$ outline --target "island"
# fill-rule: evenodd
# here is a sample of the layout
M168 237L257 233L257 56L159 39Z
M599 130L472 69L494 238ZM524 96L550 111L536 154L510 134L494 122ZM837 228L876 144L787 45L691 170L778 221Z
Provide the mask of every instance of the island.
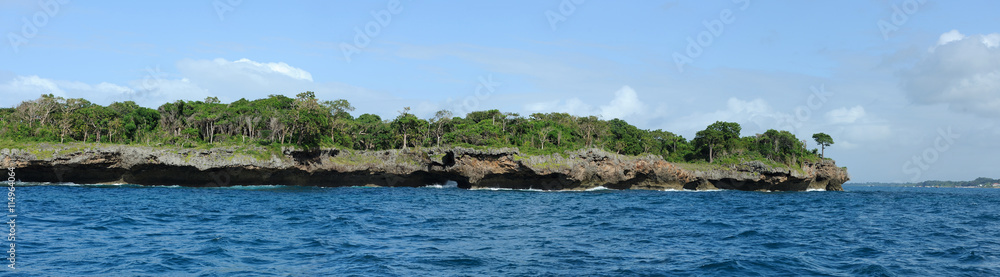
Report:
M274 185L337 187L344 186L416 187L453 182L463 189L493 189L584 190L598 189L794 191L818 190L839 191L850 178L846 168L840 167L788 131L769 130L763 134L741 137L739 123L715 122L690 140L663 130L642 130L619 119L604 120L593 116L580 117L562 113L533 114L528 117L494 110L471 112L462 118L441 110L431 119L419 119L405 107L394 120L382 120L378 115L366 114L354 118L349 112L354 110L346 100L320 101L309 91L292 98L279 95L251 101L243 99L226 105L211 97L203 101L176 101L153 109L141 107L130 101L101 106L82 99L65 99L49 95L0 111L0 166L15 169L21 182L123 183L155 186L168 185L199 187ZM813 136L823 149L833 144L831 137L821 133Z
M985 177L980 177L970 181L949 181L931 180L919 182L911 182L907 183L901 182L890 183L870 182L849 184L847 185L866 186L875 186L898 187L914 187L937 188L1000 188L1000 178L996 179Z

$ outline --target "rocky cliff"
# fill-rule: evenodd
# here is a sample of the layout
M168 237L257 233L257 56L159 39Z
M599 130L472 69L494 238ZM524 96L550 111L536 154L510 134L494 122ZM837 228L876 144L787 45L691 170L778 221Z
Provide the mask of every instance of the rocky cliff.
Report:
M794 169L773 167L757 161L727 166L696 164L674 164L654 156L636 157L619 155L596 149L584 150L546 156L526 156L513 149L478 150L459 148L437 148L413 150L357 151L330 149L314 150L282 149L281 153L255 155L236 149L219 148L204 150L111 145L69 146L57 144L39 146L42 150L0 149L0 165L4 168L14 167L18 179L29 182L119 183L150 185L217 186L265 185L270 184L309 186L419 186L454 181L462 188L495 188L561 190L582 190L600 187L614 189L693 190L730 189L737 190L800 191L813 189L841 191L841 185L849 179L846 169L837 167L833 161L826 160Z

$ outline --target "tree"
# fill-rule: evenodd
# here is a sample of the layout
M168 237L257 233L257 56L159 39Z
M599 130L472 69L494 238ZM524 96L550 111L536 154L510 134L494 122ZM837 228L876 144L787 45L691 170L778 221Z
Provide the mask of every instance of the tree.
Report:
M321 104L330 111L331 115L335 117L342 117L349 116L349 112L356 110L347 100L340 99L333 101L323 101Z
M603 132L606 128L605 129L603 125L604 121L602 121L595 116L579 117L578 120L577 125L582 132L583 138L586 143L586 147L591 148L594 144L594 140L599 138L604 135Z
M402 140L402 149L407 149L409 143L408 139L415 134L417 130L426 125L426 122L421 120L414 115L410 113L410 107L404 107L403 111L399 111L400 115L396 118L395 118L391 124L397 136L401 136Z
M439 110L431 121L431 123L434 127L431 133L436 139L436 144L439 148L441 144L441 137L450 130L445 129L450 126L452 114L449 110Z
M726 122L718 121L708 126L705 130L697 132L695 138L696 144L708 148L708 155L710 163L714 161L715 152L714 150L718 147L723 147L729 144L731 140L739 138L741 128L739 124L734 122Z
M116 115L112 109L99 105L95 105L90 107L84 108L79 110L83 118L86 118L89 130L94 132L96 135L96 142L102 142L102 134L107 133L107 128L111 119Z
M617 153L629 155L638 155L644 152L641 143L643 135L641 131L636 127L620 119L614 119L609 122L609 131L613 150Z
M821 146L821 153L820 157L825 157L825 147L827 147L834 144L832 137L827 134L823 133L817 133L812 136L817 143Z
M26 120L29 128L32 128L34 122L38 120L39 126L44 125L48 123L48 119L60 108L60 104L66 100L61 97L57 97L52 94L43 94L40 98L35 100L22 102L17 108L18 112L16 114L22 115Z
M292 112L291 131L297 138L296 144L303 145L309 147L318 147L324 136L323 132L329 128L330 120L330 108L320 104L316 98L314 92L309 91L298 94L294 102L294 111Z
M81 98L71 98L66 100L62 108L61 107L62 112L61 117L58 123L60 131L60 142L64 142L66 136L71 136L71 138L74 131L80 132L85 124L86 120L85 118L78 116L77 110L88 107L95 105L86 100Z
M329 127L331 140L338 145L351 145L352 143L350 137L344 130L350 123L351 120L353 119L349 112L356 110L347 100L341 99L333 101L325 101L321 102L321 106L328 110L330 114L330 122Z

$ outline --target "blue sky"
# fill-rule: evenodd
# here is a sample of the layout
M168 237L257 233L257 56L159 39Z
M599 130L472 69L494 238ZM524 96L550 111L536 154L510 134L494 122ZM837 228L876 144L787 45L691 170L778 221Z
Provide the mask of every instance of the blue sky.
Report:
M151 108L177 99L200 100L213 95L226 102L281 93L290 96L309 89L324 99L347 99L357 107L355 114L370 113L391 117L406 106L425 119L441 108L460 113L495 108L519 113L558 112L624 119L642 128L668 130L688 137L716 120L740 122L745 136L773 128L791 130L803 139L818 131L831 134L837 143L825 152L849 169L855 181L899 181L999 177L1000 99L1000 1L866 0L842 1L590 1L575 0L509 1L130 1L4 0L0 2L0 27L5 39L0 50L0 107L11 107L49 92L64 97L82 97L101 104L129 100ZM677 56L690 58L679 68Z

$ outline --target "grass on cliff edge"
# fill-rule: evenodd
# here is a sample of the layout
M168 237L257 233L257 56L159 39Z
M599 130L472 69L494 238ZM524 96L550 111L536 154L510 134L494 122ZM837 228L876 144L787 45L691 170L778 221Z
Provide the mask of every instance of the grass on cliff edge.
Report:
M206 143L184 147L173 145L122 144L118 143L70 142L63 143L41 142L17 142L0 138L0 149L17 149L26 151L34 156L38 158L45 158L79 152L83 152L91 149L107 147L113 147L130 146L158 150L163 150L177 152L195 150L226 149L231 150L236 154L240 154L260 160L268 160L274 157L284 159L281 146L273 145L266 146L248 145L214 145Z
M40 142L17 142L6 139L0 139L0 149L18 149L27 151L38 158L46 158L78 152L82 152L90 149L109 146L133 146L167 151L225 149L231 150L236 154L240 154L260 160L268 160L275 157L282 160L286 159L281 145L223 145L204 143L180 146L174 145L123 144L115 143L94 143L70 142L62 143ZM771 167L794 170L800 173L804 173L801 167L785 165L762 157L755 157L744 155L732 155L721 157L711 164L705 161L683 162L669 162L682 169L692 171L729 170L729 164L738 164L749 161L760 161ZM382 162L379 157L364 154L360 151L346 149L342 149L341 154L331 158L331 162L347 165L353 165L376 164ZM570 158L569 150L561 149L545 149L548 151L528 151L529 153L522 152L514 156L515 160L522 160L532 157L541 157L556 154L564 158ZM565 165L554 162L543 162L535 165L545 168L558 168ZM804 159L800 158L799 162L817 162L820 158L805 157ZM490 149L485 147L468 147L469 145L456 145L456 147L465 147L481 150ZM430 158L434 160L440 160L444 153L437 153ZM400 161L411 163L418 162L407 157ZM421 147L408 151L422 151Z

